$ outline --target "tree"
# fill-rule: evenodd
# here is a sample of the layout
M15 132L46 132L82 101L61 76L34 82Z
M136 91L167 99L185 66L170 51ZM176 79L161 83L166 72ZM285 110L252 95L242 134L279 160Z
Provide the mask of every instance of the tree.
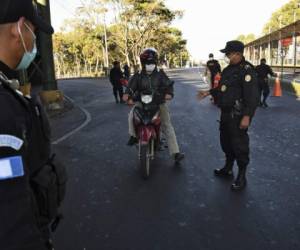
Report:
M171 11L165 5L163 0L141 0L137 1L129 0L87 0L77 9L75 18L66 20L61 32L54 35L54 45L56 68L59 75L66 75L66 74L79 76L84 75L95 75L99 72L103 71L106 66L116 60L124 62L131 66L136 67L139 63L139 56L142 50L147 47L156 47L160 52L160 60L163 61L167 59L172 67L177 65L181 62L185 63L189 57L186 47L186 40L182 39L182 34L180 30L170 27L171 22L177 17L183 14L179 11ZM115 15L112 23L108 25L105 22L105 14L108 10Z
M181 11L171 11L165 6L164 1L150 0L113 0L112 3L119 12L116 19L120 28L121 26L120 32L113 33L115 39L121 41L120 46L123 54L126 58L128 64L130 65L131 61L136 66L139 62L138 57L142 50L149 45L149 41L152 41L156 31L165 27L169 26L172 21L177 17L181 15Z
M284 5L278 10L273 13L270 19L265 25L263 29L263 34L268 34L283 27L292 23L300 18L300 10L299 6L300 2L299 0L291 0L291 1Z
M242 34L237 37L236 40L243 42L245 44L247 44L255 40L256 38L254 34L253 33L249 33L251 34L245 35Z

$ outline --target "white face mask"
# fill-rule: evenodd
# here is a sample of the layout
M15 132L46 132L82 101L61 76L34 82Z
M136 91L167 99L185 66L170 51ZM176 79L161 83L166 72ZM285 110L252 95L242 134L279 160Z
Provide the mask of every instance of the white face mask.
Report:
M156 67L156 65L155 64L151 64L147 65L146 63L145 68L147 73L152 73Z
M224 56L224 60L226 64L230 64L230 59L226 56Z
M34 43L32 51L30 52L27 50L23 36L20 29L19 22L18 24L18 32L21 38L24 50L25 50L25 52L19 64L16 69L17 70L23 70L27 69L35 58L37 53L36 38L35 34L25 22L24 24L26 27L31 33L33 37L33 41Z

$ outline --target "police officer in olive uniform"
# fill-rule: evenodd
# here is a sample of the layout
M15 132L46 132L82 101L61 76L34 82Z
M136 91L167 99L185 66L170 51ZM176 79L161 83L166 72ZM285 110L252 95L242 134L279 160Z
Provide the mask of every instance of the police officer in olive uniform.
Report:
M260 61L260 65L256 66L256 70L258 78L260 90L260 94L261 92L263 96L263 100L260 102L260 106L267 108L268 106L266 102L267 99L270 93L270 88L268 82L268 75L275 77L277 76L277 74L273 72L272 68L268 65L266 63L266 59L264 58L263 57Z
M198 97L201 99L211 94L217 99L217 105L221 108L220 131L220 143L226 157L226 162L224 168L214 170L215 175L221 177L233 177L233 171L232 171L235 160L236 161L239 169L238 174L232 185L232 190L240 190L244 188L246 184L246 169L249 162L249 139L247 131L259 102L259 93L256 73L254 67L243 58L244 44L238 41L229 41L226 45L225 49L221 50L230 61L229 65L224 69L221 75L220 85L217 89L213 89L209 91L200 91Z
M209 55L209 60L207 62L207 66L206 70L209 70L211 74L211 84L213 85L215 77L218 73L221 73L221 67L218 61L214 59L214 56L211 52ZM205 74L206 76L206 73Z
M34 33L37 28L49 34L53 34L53 28L42 20L37 14L31 0L2 0L0 12L0 249L44 250L53 248L50 238L50 225L54 228L58 222L58 207L64 196L65 173L63 168L54 163L54 157L51 157L50 142L50 129L48 120L42 107L35 98L25 97L17 89L17 70L26 70L35 57L36 51L36 37Z

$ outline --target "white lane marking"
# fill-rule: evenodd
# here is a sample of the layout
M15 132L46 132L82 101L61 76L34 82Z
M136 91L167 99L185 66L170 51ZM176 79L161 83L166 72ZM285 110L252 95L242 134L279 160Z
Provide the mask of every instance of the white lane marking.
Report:
M88 125L92 120L91 114L85 109L82 107L78 105L76 105L82 112L84 112L86 119L83 124L80 125L80 126L73 130L69 132L60 138L52 142L53 145L56 145L67 139L77 133L82 129ZM65 95L65 99L66 98L75 106L75 103L73 99Z

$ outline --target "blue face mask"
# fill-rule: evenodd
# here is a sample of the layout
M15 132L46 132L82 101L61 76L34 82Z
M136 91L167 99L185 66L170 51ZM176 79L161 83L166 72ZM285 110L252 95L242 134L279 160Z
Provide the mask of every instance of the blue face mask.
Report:
M23 36L20 29L19 22L18 24L18 31L20 35L25 52L19 64L16 69L17 70L24 70L28 68L35 58L37 53L36 38L36 37L33 32L25 22L25 25L26 27L32 34L34 42L33 48L31 52L28 51L25 44Z

